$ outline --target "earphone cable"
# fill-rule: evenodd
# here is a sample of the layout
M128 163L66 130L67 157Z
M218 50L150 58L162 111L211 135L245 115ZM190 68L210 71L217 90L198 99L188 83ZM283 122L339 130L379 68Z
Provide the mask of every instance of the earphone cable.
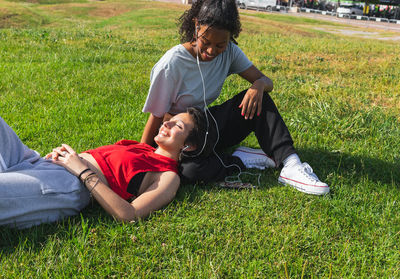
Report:
M201 69L199 59L198 47L196 50L196 59L202 83L203 88L203 92L204 112L206 117L207 125L207 132L205 136L205 140L203 146L201 150L198 154L201 154L205 147L208 133L210 125L208 117L208 113L209 113L215 124L217 136L217 138L214 144L213 148L213 152L217 158L218 158L221 163L223 167L227 169L231 167L236 167L239 171L238 175L228 176L225 178L225 182L229 183L242 182L240 178L241 175L244 174L254 175L258 176L257 183L258 181L258 185L260 185L260 180L261 174L255 174L248 172L242 172L242 171L239 165L235 164L226 165L221 158L217 153L215 149L220 137L219 132L218 125L216 120L210 111L209 111L206 100L206 92L204 78ZM197 31L196 34L197 36Z

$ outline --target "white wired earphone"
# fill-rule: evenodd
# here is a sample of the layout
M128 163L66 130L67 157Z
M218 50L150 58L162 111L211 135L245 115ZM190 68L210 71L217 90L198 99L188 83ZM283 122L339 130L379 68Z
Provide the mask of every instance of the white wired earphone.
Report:
M204 143L202 149L195 155L193 157L200 155L203 150L204 150L210 125L209 126L208 112L215 123L217 138L213 147L213 152L222 164L224 168L236 167L240 170L238 175L228 176L225 178L225 182L230 183L235 183L237 182L242 183L240 178L241 174L246 174L259 176L257 180L259 186L260 184L260 180L261 174L255 174L248 172L243 172L238 164L225 165L223 161L220 157L215 150L215 148L218 142L220 137L219 132L217 121L209 110L206 101L206 94L204 78L201 69L199 59L199 50L196 46L196 58L197 64L202 82L203 90L204 113L205 113L207 124L207 131L205 137ZM196 41L198 38L198 33L197 33L200 27L196 24L195 33Z
M183 152L184 151L191 146L187 145L181 150Z

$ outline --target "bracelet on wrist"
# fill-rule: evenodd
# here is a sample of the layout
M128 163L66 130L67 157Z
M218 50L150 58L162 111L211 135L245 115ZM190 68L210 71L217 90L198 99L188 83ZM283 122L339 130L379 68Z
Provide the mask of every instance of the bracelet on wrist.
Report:
M97 180L95 181L93 186L91 186L89 190L90 196L92 196L92 192L96 187L100 181L100 178L93 172L91 173L85 177L84 182L83 180L84 185L88 188L87 182L90 182L91 181L93 177L97 177Z
M81 172L78 176L78 179L81 180L82 176L85 172L90 171L90 170L91 169L87 168L82 171Z
M86 187L86 182L92 177L96 175L94 172L92 172L88 174L83 180L83 183Z
M100 179L98 177L93 186L89 191L89 192L91 196L94 189L95 189L98 184Z

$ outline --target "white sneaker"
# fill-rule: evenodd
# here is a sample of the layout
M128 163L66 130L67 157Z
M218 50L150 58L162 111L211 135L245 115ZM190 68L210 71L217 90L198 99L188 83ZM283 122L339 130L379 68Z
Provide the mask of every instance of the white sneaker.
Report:
M287 184L293 187L302 192L309 194L319 195L323 195L329 193L329 186L325 183L320 181L316 175L314 174L312 169L308 163L303 163L301 164L297 164L291 167L284 167L281 172L278 181L282 183Z
M260 149L254 149L246 147L238 147L232 155L240 158L243 163L246 167L247 168L252 168L263 169L271 167L273 168L277 166L276 165L274 161L269 157Z

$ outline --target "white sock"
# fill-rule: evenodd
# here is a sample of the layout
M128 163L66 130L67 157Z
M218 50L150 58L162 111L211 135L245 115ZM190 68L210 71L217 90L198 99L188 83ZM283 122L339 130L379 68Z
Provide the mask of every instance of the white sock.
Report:
M284 158L283 163L284 167L291 167L297 164L301 164L301 162L299 156L295 153L290 155L285 159Z

